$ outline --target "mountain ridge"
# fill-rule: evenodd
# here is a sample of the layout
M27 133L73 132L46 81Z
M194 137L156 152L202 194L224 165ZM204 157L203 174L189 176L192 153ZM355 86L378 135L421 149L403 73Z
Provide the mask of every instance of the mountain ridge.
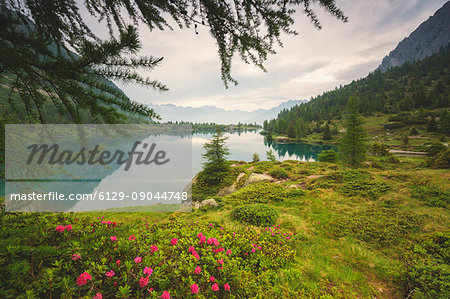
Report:
M268 109L259 108L252 111L246 111L237 109L231 110L227 110L211 105L204 105L199 107L185 106L180 106L173 104L148 104L147 106L155 110L155 112L161 115L163 121L185 121L199 123L210 122L208 123L227 124L242 122L240 123L255 123L262 124L265 119L270 118L275 118L281 110L288 108L307 102L307 100L289 100L283 102L279 105Z
M389 55L385 56L377 69L378 69L384 72L394 67L399 66L407 62L419 61L436 53L443 47L447 46L450 42L450 1L448 1L430 17L419 25L410 35L399 42L395 49L390 52Z

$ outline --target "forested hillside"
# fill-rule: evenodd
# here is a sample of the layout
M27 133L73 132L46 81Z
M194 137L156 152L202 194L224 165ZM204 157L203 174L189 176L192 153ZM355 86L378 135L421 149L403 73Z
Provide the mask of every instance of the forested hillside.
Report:
M448 135L448 114L445 108L449 108L450 96L449 92L450 88L450 47L445 47L439 52L422 61L414 63L406 63L399 67L395 67L384 73L378 70L361 79L352 82L344 87L340 87L311 99L308 103L295 106L290 109L281 111L276 119L264 122L264 128L278 134L285 134L293 138L303 138L314 131L322 130L321 125L325 121L342 118L349 98L354 97L360 102L359 111L365 116L385 114L392 114L424 108L425 117L436 117L439 123L437 129ZM434 115L425 112L434 108Z

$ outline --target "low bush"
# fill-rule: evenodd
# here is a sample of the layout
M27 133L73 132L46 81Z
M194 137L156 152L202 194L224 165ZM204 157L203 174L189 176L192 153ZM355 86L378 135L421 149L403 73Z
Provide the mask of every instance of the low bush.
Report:
M292 188L286 191L286 196L289 198L295 198L304 196L307 193L304 190Z
M342 195L351 197L358 196L367 197L374 199L387 192L390 188L388 184L381 180L373 178L370 173L362 170L351 169L351 170L336 171L315 180L310 188L333 188Z
M446 148L448 149L443 150L437 154L433 162L432 167L432 168L437 169L449 169L450 167L450 149Z
M446 146L443 144L439 142L436 142L434 143L428 147L427 152L428 156L430 157L434 157L442 151L446 150Z
M295 238L266 231L257 234L253 229L227 230L217 224L175 218L154 223L147 223L138 219L125 223L115 222L103 217L93 217L74 214L35 215L2 213L0 219L2 226L0 233L0 298L148 298L160 298L164 292L170 293L170 298L187 298L192 296L192 290L198 290L198 296L209 298L227 298L232 297L249 298L272 290L265 278L268 273L275 275L280 268L287 266L294 254L289 243Z
M405 265L405 267L399 271L397 279L404 288L405 297L418 298L450 298L450 269L449 265L450 261L450 234L447 230L446 232L439 232L421 238L409 246L409 248L401 255Z
M242 188L235 192L225 197L228 202L238 204L264 203L266 203L284 200L286 197L285 188L279 184L274 184L267 182L259 182L247 186Z
M195 201L200 201L217 195L218 191L224 187L232 185L235 181L241 170L236 168L231 168L224 176L220 183L216 184L210 184L207 179L203 171L199 172L192 186L192 199Z
M278 218L278 214L276 210L270 207L263 204L254 204L241 206L236 207L231 213L231 217L235 220L241 221L247 223L257 226L271 226L275 224Z
M349 235L353 236L363 241L382 246L386 246L394 242L398 239L419 228L423 219L411 211L402 210L396 203L390 202L385 204L380 203L373 207L367 207L361 210L348 215L339 217L330 224L330 228L333 233L338 236Z
M318 161L321 162L325 162L336 163L337 159L337 152L331 149L329 150L321 151L318 156Z
M279 167L275 167L268 173L273 177L279 179L284 179L289 177L288 173L287 172L284 168Z
M428 206L441 207L446 207L450 202L450 192L446 192L435 186L430 185L425 182L418 182L411 187L411 197L418 199L423 202Z

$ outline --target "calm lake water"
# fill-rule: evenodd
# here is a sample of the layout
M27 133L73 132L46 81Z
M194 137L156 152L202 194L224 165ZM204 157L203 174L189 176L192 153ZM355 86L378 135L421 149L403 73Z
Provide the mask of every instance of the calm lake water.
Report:
M159 145L165 148L165 139L169 142L182 143L186 145L185 150L192 148L192 177L189 173L189 161L185 164L176 162L176 158L182 156L181 152L171 157L177 165L184 168L177 172L163 173L159 168L155 181L148 168L135 169L135 172L129 171L124 171L124 167L104 168L101 173L97 173L97 180L92 180L85 182L70 182L50 183L45 192L55 191L61 193L67 193L74 192L92 194L96 191L100 192L121 191L130 193L135 192L142 188L148 191L160 188L176 191L182 191L189 180L197 174L202 168L204 150L202 145L211 140L213 133L196 133L192 136L168 136L160 139ZM267 160L267 151L272 150L278 161L290 160L315 161L320 152L332 148L332 146L307 144L303 143L268 143L258 131L244 131L223 134L228 138L226 144L230 152L228 159L233 160L251 162L254 153L258 154L261 160ZM72 201L55 204L55 210L60 211L76 211L101 210L106 208L131 206L149 204L145 202L126 201L120 202L113 202L105 207L105 202ZM185 180L176 180L177 174L179 177L183 171ZM4 193L4 184L0 181L0 192ZM35 183L30 183L29 190L36 189ZM189 146L192 138L192 147ZM142 179L147 181L142 183Z
M267 151L272 150L279 161L291 160L310 161L316 161L318 155L321 151L333 148L332 146L301 143L277 143L265 141L264 136L258 133L261 131L249 131L241 132L225 133L225 137L228 137L227 143L230 153L228 159L249 162L251 161L254 153L258 154L261 160L267 160ZM212 133L195 133L192 140L193 170L194 174L201 170L202 166L202 154L204 153L203 144L209 141L212 137Z

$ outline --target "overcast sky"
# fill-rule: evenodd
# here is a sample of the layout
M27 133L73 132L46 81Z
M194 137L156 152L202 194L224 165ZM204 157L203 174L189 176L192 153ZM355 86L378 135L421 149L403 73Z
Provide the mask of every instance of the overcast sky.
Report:
M340 85L344 85L365 76L379 65L383 57L393 50L397 44L444 4L447 0L340 0L336 2L350 20L344 24L316 7L323 29L318 31L303 13L297 13L295 29L299 32L298 36L283 38L284 48L277 48L277 54L268 57L266 64L268 72L264 73L260 69L240 62L238 56L233 60L232 74L240 83L236 86L232 85L226 90L220 78L220 63L214 42L206 28L200 28L197 36L193 29L176 29L172 31L151 31L141 28L142 49L141 54L165 57L161 66L147 75L167 85L170 91L161 93L134 85L117 84L131 99L144 103L164 104L170 103L182 106L192 106L213 105L229 110L239 109L251 111L260 108L269 108L291 99L308 99Z

